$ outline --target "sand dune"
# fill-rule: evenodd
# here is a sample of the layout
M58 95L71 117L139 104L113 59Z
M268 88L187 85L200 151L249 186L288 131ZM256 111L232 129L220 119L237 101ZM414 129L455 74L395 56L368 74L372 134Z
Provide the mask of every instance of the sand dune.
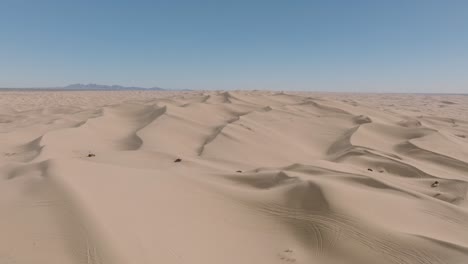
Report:
M463 264L468 259L468 97L460 95L349 94L249 91L146 92L140 91L23 92L8 91L0 93L0 263L85 263L89 264L166 263L327 263Z

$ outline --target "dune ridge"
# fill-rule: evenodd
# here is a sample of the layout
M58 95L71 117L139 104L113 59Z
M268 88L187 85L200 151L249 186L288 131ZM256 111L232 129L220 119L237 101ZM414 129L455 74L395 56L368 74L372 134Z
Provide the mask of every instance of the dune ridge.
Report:
M182 92L134 91L9 91L0 93L0 211L0 263L85 263L89 264L168 263L303 263L463 264L468 258L468 101L468 97L460 95L339 94L325 93L251 91L186 91Z

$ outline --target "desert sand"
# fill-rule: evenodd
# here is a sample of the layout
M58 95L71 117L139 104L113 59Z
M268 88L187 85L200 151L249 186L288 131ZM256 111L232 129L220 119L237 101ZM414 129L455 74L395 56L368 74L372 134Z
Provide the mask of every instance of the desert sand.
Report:
M75 263L98 264L174 263L201 264L277 263L338 264L414 264L468 264L468 95L356 94L249 91L144 92L140 91L7 91L0 94L0 264L56 264Z

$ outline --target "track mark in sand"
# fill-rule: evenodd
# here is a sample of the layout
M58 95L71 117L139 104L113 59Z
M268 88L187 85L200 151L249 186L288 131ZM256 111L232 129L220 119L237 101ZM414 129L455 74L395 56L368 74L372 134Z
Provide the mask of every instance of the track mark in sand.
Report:
M329 211L325 212L321 211L314 211L291 208L285 206L275 205L266 205L257 204L257 209L273 217L278 217L296 229L300 226L308 228L312 225L323 230L330 231L335 234L338 233L340 237L344 237L352 240L373 251L382 255L382 256L395 263L408 264L418 263L419 264L427 264L444 263L437 255L422 249L419 249L402 242L399 238L389 233L381 234L376 234L359 225L359 219L353 219L348 216ZM316 230L315 233L317 241L323 241L323 237L319 238ZM317 250L323 250L323 244L317 245Z
M313 230L317 241L317 252L320 256L324 250L323 245L323 237L319 227L313 223L309 225Z
M463 229L468 229L468 217L465 216L461 214L458 215L458 217L453 216L448 212L439 212L435 210L421 209L420 211L429 215L434 216L442 220L459 226L465 228Z

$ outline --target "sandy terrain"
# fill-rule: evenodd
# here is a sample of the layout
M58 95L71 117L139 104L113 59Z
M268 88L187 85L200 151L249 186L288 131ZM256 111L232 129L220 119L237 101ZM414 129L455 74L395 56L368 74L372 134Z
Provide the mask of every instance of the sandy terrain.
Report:
M8 91L0 94L0 264L54 264L75 263L98 264L175 263L200 264L279 263L385 264L468 263L468 205L466 198L468 187L468 96L452 95L351 94L252 92L22 92Z

